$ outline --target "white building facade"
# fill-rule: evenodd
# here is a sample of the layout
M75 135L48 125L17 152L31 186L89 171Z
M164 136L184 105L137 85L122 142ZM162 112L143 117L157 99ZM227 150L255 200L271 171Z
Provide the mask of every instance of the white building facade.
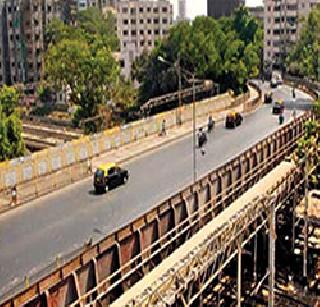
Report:
M271 64L280 69L284 62L286 56L299 37L299 33L301 30L303 17L307 17L312 8L313 8L318 4L320 4L320 0L264 0L264 59L265 65Z
M169 1L165 0L159 0L155 1L147 0L127 0L118 2L117 11L117 34L120 41L120 53L121 73L126 78L130 78L131 67L135 59L145 52L150 52L154 47L156 41L162 39L167 36L170 27L173 21L173 7Z

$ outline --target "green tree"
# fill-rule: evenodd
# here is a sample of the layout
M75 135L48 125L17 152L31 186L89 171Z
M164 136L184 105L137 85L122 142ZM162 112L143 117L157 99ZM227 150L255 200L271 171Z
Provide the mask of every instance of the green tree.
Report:
M311 78L320 80L320 6L318 6L311 11L308 17L304 22L300 37L298 41L287 57L287 65L291 74L302 76L306 76Z
M103 15L99 9L95 7L91 7L86 10L79 12L77 18L79 28L83 30L86 35L87 41L92 42L98 38L104 46L109 46L113 52L114 51L119 50L119 41L116 34L116 16L110 12L105 15Z
M0 90L0 161L2 161L18 157L23 155L25 151L25 147L24 142L22 136L22 123L18 112L16 109L18 102L19 96L15 88L11 87L3 86Z
M99 105L104 104L110 99L110 88L117 79L119 72L119 67L112 55L110 47L102 47L101 41L95 41L90 45L85 38L77 40L64 39L54 45L51 45L47 52L45 62L46 72L48 80L58 90L69 84L71 91L70 100L78 106L74 123L78 126L81 119L86 119L98 116L99 112ZM85 124L85 132L89 133L99 131L102 125L102 121L92 121Z
M133 76L140 82L139 101L142 103L153 97L170 92L176 91L178 87L177 68L160 62L156 59L161 56L171 63L175 63L180 58L181 67L193 72L198 79L209 79L220 84L222 90L233 89L237 94L247 90L247 80L258 75L260 63L260 51L262 47L262 29L257 20L249 15L248 10L244 8L239 8L232 17L226 17L216 20L210 17L197 17L192 24L185 22L181 22L171 28L167 39L160 42L149 56L145 54L136 60L133 66ZM187 85L189 81L183 78L183 86Z

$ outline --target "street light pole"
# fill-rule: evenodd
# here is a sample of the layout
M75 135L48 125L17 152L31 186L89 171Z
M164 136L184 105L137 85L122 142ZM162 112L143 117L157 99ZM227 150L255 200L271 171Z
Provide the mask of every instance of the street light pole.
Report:
M193 72L192 76L193 84L193 182L194 184L197 178L196 169L196 121L195 102L195 76Z
M195 101L196 97L195 88L195 73L191 73L191 72L185 69L181 69L180 56L179 54L178 58L178 62L179 68L178 72L179 76L179 110L181 113L181 72L182 72L192 77L193 100L192 104L193 106L193 182L194 184L197 179L196 167L196 114ZM157 60L168 65L175 65L175 63L170 62L166 60L161 56L158 56ZM181 120L181 115L180 118Z
M181 105L182 107L181 98L181 86L182 88L181 79L181 64L180 53L178 56L178 66L179 64L178 70L179 86L179 101L178 114L179 114L177 118L177 124L180 125L182 124L181 113Z

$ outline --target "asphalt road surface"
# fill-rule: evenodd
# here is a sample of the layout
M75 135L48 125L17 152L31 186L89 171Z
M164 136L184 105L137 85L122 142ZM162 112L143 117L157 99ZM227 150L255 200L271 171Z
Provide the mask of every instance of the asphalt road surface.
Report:
M126 165L130 173L130 178L127 184L109 192L104 195L95 195L92 191L92 179L82 181L50 195L39 199L0 216L0 295L21 280L26 274L35 272L55 259L57 254L63 254L79 247L92 236L94 241L99 239L126 224L180 189L192 182L193 175L192 164L192 137L191 135L170 145L136 159ZM222 125L218 125L208 139L205 157L197 153L197 175L202 176L274 131L279 128L278 117L271 114L271 105L263 105L258 111L244 118L243 124L234 130L226 130ZM282 86L274 91L274 99L292 100L290 87ZM310 98L303 93L296 91L297 101L302 102L311 102ZM269 90L269 85L265 83L262 87ZM286 121L291 111L286 111Z

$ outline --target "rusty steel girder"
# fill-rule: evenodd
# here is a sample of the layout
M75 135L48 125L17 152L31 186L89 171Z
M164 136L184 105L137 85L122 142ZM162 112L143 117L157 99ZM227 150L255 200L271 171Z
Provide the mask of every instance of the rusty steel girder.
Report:
M80 300L81 304L85 304L101 293L105 293L102 304L108 304L115 300L138 280L158 264L191 236L229 205L288 155L294 147L296 140L300 138L304 132L303 122L308 118L304 115L295 119L272 134L200 179L193 185L187 187L155 207L124 227L107 236L99 242L93 245L48 275L43 277L26 289L22 289L15 295L0 305L3 306L20 306L27 303L31 306L52 305L62 306L72 304ZM187 229L181 233L182 228Z
M266 228L270 229L271 208L279 209L289 198L297 186L303 184L299 177L300 170L292 168L285 175L277 180L272 188L264 194L257 196L250 201L239 206L234 204L225 211L216 219L211 222L187 243L183 245L172 255L128 292L115 302L113 306L126 306L130 307L137 306L198 306L202 300L200 298L202 293L239 252L239 246L244 247L261 229ZM93 303L100 304L99 295ZM273 201L275 206L270 205Z

